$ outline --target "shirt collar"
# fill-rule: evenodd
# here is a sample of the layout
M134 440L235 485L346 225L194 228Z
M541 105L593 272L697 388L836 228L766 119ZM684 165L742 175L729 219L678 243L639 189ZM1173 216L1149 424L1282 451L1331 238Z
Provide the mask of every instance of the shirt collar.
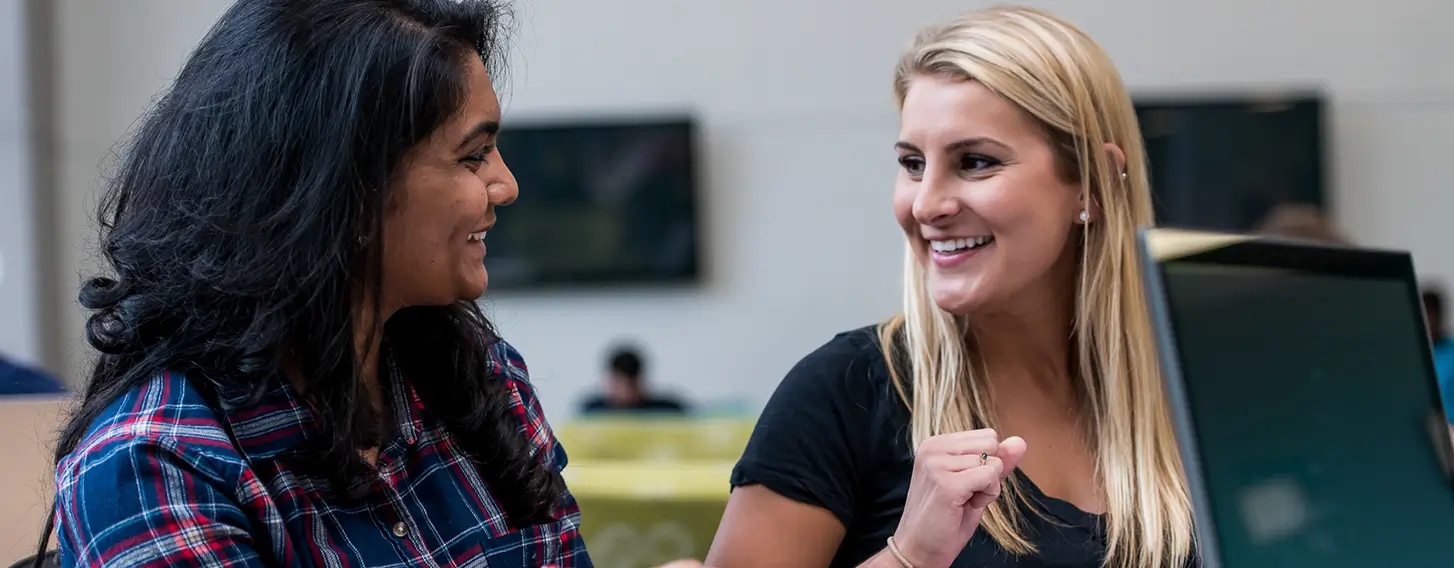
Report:
M255 402L236 397L222 397L221 404L224 416L241 451L251 460L274 459L303 447L318 434L319 427L315 415L289 381L278 375L268 381L266 389ZM395 420L395 435L408 445L416 444L423 430L422 419L423 403L392 357L384 357L387 381L384 386L389 390L392 414Z
M388 357L387 367L389 379L387 383L391 396L391 403L397 433L407 445L414 445L418 440L423 428L421 417L424 409L423 403L407 378L395 361L395 357Z

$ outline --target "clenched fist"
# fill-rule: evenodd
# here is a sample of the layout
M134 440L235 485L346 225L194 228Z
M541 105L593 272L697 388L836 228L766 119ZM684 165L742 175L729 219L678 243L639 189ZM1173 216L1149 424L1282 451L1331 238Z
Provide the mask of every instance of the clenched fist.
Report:
M1000 495L1002 483L1014 470L1027 450L1025 441L1015 436L1001 441L994 430L983 429L935 436L922 443L918 449L903 514L893 539L898 549L914 566L921 568L947 568L961 552L979 525L985 508Z

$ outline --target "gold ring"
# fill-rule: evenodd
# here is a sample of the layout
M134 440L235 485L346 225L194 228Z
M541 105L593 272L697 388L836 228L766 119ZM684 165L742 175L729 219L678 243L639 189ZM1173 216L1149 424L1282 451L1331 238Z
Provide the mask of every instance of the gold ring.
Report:
M989 455L987 452L983 452L980 454L981 460L981 465L987 465L988 457L989 459Z

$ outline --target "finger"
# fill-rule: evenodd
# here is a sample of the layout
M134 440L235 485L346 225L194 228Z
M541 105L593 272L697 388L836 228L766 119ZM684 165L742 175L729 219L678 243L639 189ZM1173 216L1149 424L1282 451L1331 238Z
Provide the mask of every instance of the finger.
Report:
M915 469L927 473L964 471L985 465L999 450L998 443L991 440L987 440L972 448L964 446L968 449L979 450L975 452L962 452L946 453L941 449L919 454L915 458Z
M982 452L978 454L948 454L923 458L930 471L940 471L959 472L987 465L989 461L996 458L991 452Z
M973 454L988 453L993 456L999 449L999 443L996 432L991 429L978 430L952 433L934 437L924 443L921 447L921 452L935 454Z
M985 465L958 472L945 474L940 485L948 489L955 498L955 504L962 507L969 502L975 494L991 490L997 497L999 490L999 485L1002 475L1003 462L999 458L991 457Z
M990 483L984 488L974 494L970 499L968 503L970 507L978 509L986 506L991 502L998 498L1001 493L1003 480L1005 475L1004 462L1001 458L991 458L994 462L983 467L994 469L993 473L996 477L994 482Z
M1028 450L1028 445L1023 439L1017 436L1012 436L999 443L998 451L994 454L1004 461L1004 469L1003 474L1008 475L1015 470Z
M991 439L998 440L998 433L993 429L986 428L982 429L952 432L931 437L925 443L932 443L936 445L954 445L962 443L966 440L977 439Z
M982 509L986 507L991 503L997 499L1000 493L999 488L1000 483L995 483L996 489L993 493L987 491L974 494L968 502L968 506L973 509Z

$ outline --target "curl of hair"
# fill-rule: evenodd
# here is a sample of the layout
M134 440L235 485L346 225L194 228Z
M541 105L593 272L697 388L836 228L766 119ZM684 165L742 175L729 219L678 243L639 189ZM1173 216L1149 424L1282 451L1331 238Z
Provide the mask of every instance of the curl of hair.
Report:
M510 13L496 0L237 0L201 41L170 88L140 122L100 203L101 255L110 274L88 279L78 297L90 314L85 339L100 353L78 408L61 431L56 461L74 450L93 421L112 403L164 370L182 371L194 385L226 405L254 402L278 376L285 358L300 371L304 396L323 431L308 467L351 496L368 476L356 452L367 444L376 417L363 407L354 330L361 312L355 298L377 298L381 280L380 222L390 199L390 176L406 154L458 111L468 97L464 67L470 58L482 60L494 81L500 81ZM430 414L441 420L475 461L515 526L548 521L565 488L560 476L537 459L510 409L511 392L488 363L496 332L473 301L408 309L388 319L381 341L413 381Z

